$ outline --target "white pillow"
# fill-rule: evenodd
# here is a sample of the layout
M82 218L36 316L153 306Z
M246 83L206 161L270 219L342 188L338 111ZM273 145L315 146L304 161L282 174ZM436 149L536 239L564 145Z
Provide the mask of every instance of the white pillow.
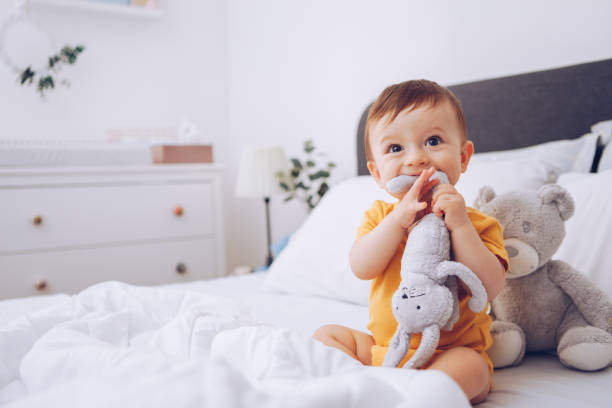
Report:
M598 165L598 173L607 170L612 169L612 145L610 142L612 139L612 120L605 121L599 122L591 126L591 132L600 136L600 140L604 147L604 149Z
M557 174L569 172L582 172L586 173L590 172L597 146L598 132L593 132L572 140L561 140L544 143L523 148L503 151L481 153L475 154L472 160L483 161L493 161L522 160L526 159L539 162L555 170ZM476 152L479 146L475 146Z
M591 126L591 133L595 134L600 136L603 144L606 145L612 140L612 120L605 121L599 122Z
M598 172L602 172L608 170L612 170L612 144L609 143L609 144L604 147L603 152L601 156L600 161L598 165Z
M458 182L455 187L463 196L467 205L472 206L481 187L487 185L493 187L498 194L517 189L536 189L545 184L555 182L558 174L557 169L548 165L533 159L522 159L493 161L487 160L479 160L478 155L474 155L474 157L470 163L466 172L462 174Z
M561 246L553 258L565 261L587 276L612 298L612 243L610 235L612 228L612 212L608 207L612 201L612 169L603 172L587 174L570 173L561 175L557 183L567 189L574 199L575 205L575 213L566 223L566 236Z
M364 214L375 200L381 199L391 203L395 199L380 189L371 176L359 176L345 181L335 186L328 192L299 229L292 236L287 245L270 267L262 289L294 294L313 295L336 299L366 305L368 304L370 282L360 280L353 275L348 262L349 253Z

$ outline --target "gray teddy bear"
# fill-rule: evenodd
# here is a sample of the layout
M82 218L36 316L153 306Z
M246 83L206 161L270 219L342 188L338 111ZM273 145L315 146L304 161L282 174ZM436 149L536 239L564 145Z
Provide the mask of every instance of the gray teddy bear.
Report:
M502 226L505 246L509 256L510 265L503 291L491 303L493 347L488 351L495 367L505 367L519 364L526 352L555 350L561 362L568 367L589 372L602 369L612 365L612 303L607 296L584 276L565 262L551 259L565 237L564 222L573 215L574 203L568 192L559 185L548 184L535 191L514 191L496 196L492 188L483 186L475 202L475 207L498 220Z

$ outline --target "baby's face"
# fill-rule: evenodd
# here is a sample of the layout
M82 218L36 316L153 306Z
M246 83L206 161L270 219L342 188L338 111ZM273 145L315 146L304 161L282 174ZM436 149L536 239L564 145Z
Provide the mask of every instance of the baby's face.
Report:
M453 185L458 181L460 174L466 170L473 151L472 143L463 139L462 133L451 104L446 100L434 107L428 106L422 106L413 110L405 109L389 124L385 117L374 123L370 131L370 146L373 160L368 162L370 172L380 187L388 191L386 186L388 181L399 175L418 175L424 170L432 166L437 170L444 172L449 177L449 182ZM403 194L392 194L399 198Z

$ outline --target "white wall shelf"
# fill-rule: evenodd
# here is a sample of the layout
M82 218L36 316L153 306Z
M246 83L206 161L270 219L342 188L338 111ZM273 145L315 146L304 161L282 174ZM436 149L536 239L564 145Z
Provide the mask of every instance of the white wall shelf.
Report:
M102 13L127 16L139 18L152 19L157 19L163 16L163 12L158 9L145 8L136 6L131 6L108 3L92 0L30 0L32 9L39 7L53 8L98 13Z

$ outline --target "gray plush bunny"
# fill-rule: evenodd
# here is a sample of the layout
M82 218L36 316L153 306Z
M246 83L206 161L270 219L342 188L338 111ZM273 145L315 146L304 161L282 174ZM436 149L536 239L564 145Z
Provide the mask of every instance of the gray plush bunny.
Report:
M603 369L612 365L612 301L585 276L563 261L551 259L564 239L565 233L564 222L574 214L574 203L569 193L559 185L548 184L535 191L513 191L497 196L491 187L482 187L475 204L481 211L498 219L503 228L504 241L509 257L510 267L506 277L506 285L502 291L492 302L492 315L495 319L492 325L493 346L487 351L496 368L520 364L526 352L556 350L560 361L566 366L585 371L593 371Z
M392 297L392 311L398 323L398 327L391 341L382 366L396 367L404 357L409 349L411 334L422 332L422 339L416 352L404 366L406 368L419 368L430 359L438 345L441 329L450 330L459 318L459 312L456 277L459 277L468 287L472 294L469 304L470 309L476 312L483 310L487 302L487 294L479 278L468 268L461 263L450 261L450 237L444 221L434 214L427 214L414 227L408 237L401 263L401 283ZM407 191L417 178L409 176L399 176L390 181L387 186L391 192ZM442 182L449 183L445 173L437 172L431 178L437 178Z

